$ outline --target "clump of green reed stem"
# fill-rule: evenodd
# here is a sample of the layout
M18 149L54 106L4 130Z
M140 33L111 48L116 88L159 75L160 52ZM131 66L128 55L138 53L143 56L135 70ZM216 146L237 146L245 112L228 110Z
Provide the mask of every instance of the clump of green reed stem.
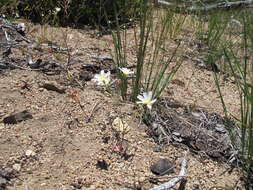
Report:
M153 98L158 98L169 83L178 70L181 64L181 62L175 60L177 51L179 47L180 43L173 49L169 49L168 44L168 39L176 35L180 30L183 23L184 19L178 19L173 11L158 9L153 7L149 0L141 0L140 10L138 12L138 18L136 23L130 30L134 31L134 41L129 40L129 31L125 25L121 25L120 26L116 18L116 28L112 33L114 45L114 50L113 55L115 66L120 68L129 66L128 61L129 56L133 56L136 57L136 61L135 74L131 83L128 82L128 78L120 72L118 73L120 80L120 84L119 88L122 98L126 100L129 90L131 99L134 103L141 92L148 92L152 91ZM130 55L128 48L130 43L134 43L134 55ZM117 12L115 16L117 19Z
M243 166L247 174L247 184L246 188L251 190L253 171L253 61L253 17L245 11L241 14L242 28L242 34L240 38L241 41L236 46L232 44L230 46L226 45L223 45L223 52L228 63L231 72L239 91L240 99L240 117L236 117L229 113L224 100L220 86L220 82L218 78L217 74L214 75L224 110L226 115L230 114L237 120L240 126L240 142L239 151L241 159L243 162ZM231 139L234 139L234 133L231 133Z
M203 42L208 47L207 52L205 52L207 60L206 64L210 66L211 66L213 71L221 70L225 72L226 68L224 63L220 64L216 64L214 63L218 63L222 60L223 56L223 53L222 48L227 45L232 45L229 42L228 37L230 36L228 31L229 23L231 19L231 14L227 13L223 11L217 11L217 12L206 15L203 16L203 13L199 13L200 20L199 25L199 31L200 29L199 36L198 36ZM218 68L215 67L218 66Z

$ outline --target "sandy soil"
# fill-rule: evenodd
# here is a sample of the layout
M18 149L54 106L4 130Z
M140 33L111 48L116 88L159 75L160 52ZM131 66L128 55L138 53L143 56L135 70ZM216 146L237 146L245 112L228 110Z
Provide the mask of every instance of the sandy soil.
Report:
M7 125L0 122L0 166L5 169L20 166L15 172L18 176L11 180L14 186L9 186L5 189L53 190L87 189L92 190L150 189L156 185L150 182L149 178L155 175L150 172L150 165L160 158L167 158L176 164L175 172L169 176L177 176L180 169L180 162L186 150L181 146L165 146L159 153L153 150L158 146L146 132L148 127L138 119L139 111L133 103L121 101L116 95L109 95L91 82L84 82L77 78L83 64L96 64L90 56L110 56L110 51L113 46L110 36L96 37L96 31L86 29L80 30L65 28L57 28L28 24L27 32L29 37L38 40L46 39L63 46L67 45L73 49L70 71L73 77L69 77L66 73L47 75L41 72L14 69L16 70L5 71L0 74L0 121L11 114L26 110L32 114L33 118L14 125ZM169 85L163 96L173 98L184 105L200 107L210 112L222 114L222 108L214 82L212 71L197 68L192 60L183 59L183 64L175 78L173 83ZM189 190L230 189L236 188L243 189L242 172L239 168L232 169L228 164L201 157L192 152L187 155L188 165L188 175L185 189ZM131 158L124 158L120 152L114 151L117 140L115 132L112 128L112 122L116 117L120 117L128 123L130 130L125 136L127 147L126 152ZM224 98L231 112L237 114L239 113L239 102L235 87L231 81L223 81ZM34 59L43 58L51 58L65 64L67 55L55 54L48 56L29 50ZM45 89L41 85L47 81L53 81L66 90L63 94ZM184 47L188 55L197 48L186 43ZM83 109L73 99L73 92L79 95ZM166 177L157 184L167 181L172 178ZM32 151L32 155L27 154L28 149ZM22 54L17 52L16 56L22 57ZM86 121L89 116L91 121ZM176 185L174 189L179 189Z

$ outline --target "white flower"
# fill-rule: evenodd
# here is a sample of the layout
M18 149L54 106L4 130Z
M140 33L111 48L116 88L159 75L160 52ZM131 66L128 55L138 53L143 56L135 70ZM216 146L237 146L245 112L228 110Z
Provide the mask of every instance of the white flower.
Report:
M61 9L62 8L56 7L55 10L57 12L59 12Z
M92 80L94 81L99 85L108 85L110 82L110 73L111 75L110 71L106 72L103 70L101 70L99 74L96 74Z
M140 101L135 102L138 104L143 104L147 106L150 110L152 109L152 105L156 100L157 99L152 99L152 92L150 91L148 92L144 92L143 95L138 95L137 97Z
M134 73L134 72L127 68L123 68L119 67L119 70L126 76L127 76Z
M17 26L18 30L22 31L23 33L25 30L25 24L23 23L19 23Z
M21 16L16 12L15 16L16 14L16 18L19 18Z

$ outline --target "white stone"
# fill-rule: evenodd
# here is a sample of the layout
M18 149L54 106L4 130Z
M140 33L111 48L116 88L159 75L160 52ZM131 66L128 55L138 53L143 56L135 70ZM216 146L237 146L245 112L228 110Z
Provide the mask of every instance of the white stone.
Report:
M36 153L34 151L30 150L26 150L25 155L29 157L30 156L35 156Z
M19 171L21 170L21 164L15 164L12 166L14 170Z

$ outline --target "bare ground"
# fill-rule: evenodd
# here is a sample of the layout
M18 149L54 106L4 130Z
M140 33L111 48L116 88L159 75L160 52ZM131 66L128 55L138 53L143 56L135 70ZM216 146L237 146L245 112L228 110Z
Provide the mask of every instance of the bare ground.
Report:
M20 170L15 172L17 176L11 180L14 185L5 188L22 190L26 188L37 190L104 189L148 189L156 185L148 180L153 175L150 170L150 165L162 157L167 158L176 164L176 171L171 176L177 175L180 169L180 162L186 149L182 146L176 146L170 145L162 147L160 153L153 150L158 146L147 132L149 128L138 120L139 112L133 103L121 101L116 95L109 95L105 93L91 82L77 82L65 73L48 75L42 72L31 71L14 69L2 72L0 76L0 121L13 113L27 110L32 114L33 118L14 125L7 125L0 122L0 165L2 169L12 168L16 164L20 164ZM211 71L197 68L193 62L185 59L183 64L174 81L168 88L163 96L175 99L182 104L193 107L200 107L211 113L222 114L222 109ZM73 65L69 71L75 78L81 70L83 64L96 64L90 56L109 56L112 43L110 36L104 36L100 38L94 37L97 31L85 30L78 30L62 28L53 28L46 26L35 26L29 23L28 35L34 39L44 38L64 46L65 41L73 49ZM188 164L188 175L185 189L244 189L241 179L243 176L240 168L235 168L231 171L231 166L224 162L220 162L192 153L187 156ZM127 146L126 153L129 158L116 151L115 146L117 142L112 126L113 120L119 116L129 124L131 129L125 137ZM239 113L239 102L235 87L232 82L227 80L223 82L224 96L231 112L237 114ZM40 85L46 81L54 81L67 91L63 93L47 90ZM66 55L54 54L53 58L66 64ZM73 100L73 92L79 95L83 109ZM36 59L41 56L45 60L45 55L31 51ZM195 49L186 44L185 48L189 54ZM25 155L27 150L32 150L35 154L29 156ZM169 176L158 183L169 181ZM17 52L16 56L23 56ZM86 120L90 117L90 121Z

